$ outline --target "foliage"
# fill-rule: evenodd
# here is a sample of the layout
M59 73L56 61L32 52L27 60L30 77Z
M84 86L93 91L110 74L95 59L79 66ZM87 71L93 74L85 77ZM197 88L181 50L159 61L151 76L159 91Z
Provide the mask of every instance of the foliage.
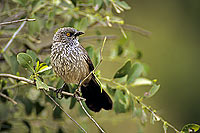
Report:
M51 91L49 91L49 86L61 87L63 82L60 78L56 77L52 70L50 65L49 52L45 52L45 49L50 50L50 44L45 42L46 38L42 40L41 38L46 35L52 34L57 28L67 26L72 26L79 30L86 31L98 26L111 27L117 24L122 34L114 43L110 44L112 48L107 52L112 53L106 58L110 61L122 60L123 64L114 74L113 78L106 78L101 75L100 70L96 71L96 76L101 80L102 86L110 95L114 103L113 111L118 115L122 113L130 114L127 112L132 112L133 119L138 118L142 126L146 124L148 117L153 125L156 121L162 121L164 130L166 133L168 127L173 128L176 132L176 129L161 117L157 115L155 110L143 103L147 99L155 95L158 91L160 87L156 80L147 79L148 66L140 60L142 57L142 53L136 50L132 41L123 29L124 20L118 16L118 14L131 8L125 1L115 0L85 0L81 1L77 0L54 0L50 1L42 0L13 0L11 1L1 1L2 7L0 7L1 12L0 14L1 18L0 21L28 18L34 18L38 21L30 22L29 21L6 52L2 50L1 63L0 69L1 73L10 73L18 76L22 75L27 78L35 81L37 90L32 86L20 81L16 81L10 78L6 79L1 78L0 83L0 91L4 94L16 100L20 104L14 106L0 96L0 131L7 131L11 130L20 131L24 130L37 132L42 131L58 131L62 132L66 131L73 132L78 129L70 125L63 124L63 121L69 123L70 119L65 118L61 110L57 107L53 109L54 104L40 92L40 89L44 89L48 91L51 96L59 103L63 105L65 110L69 110L72 114L73 112L68 109L77 110L74 118L80 121L83 114L75 98L67 96L61 101L55 98L55 94ZM0 47L3 49L4 44L18 26L16 23L8 26L0 27L0 36L4 37L2 40L2 45ZM92 46L87 46L86 49L95 66L100 62L100 52ZM144 86L150 89L140 96L135 96L132 90L139 86ZM190 132L190 130L194 130L195 132L199 129L199 125L193 124L189 124L184 126L181 132ZM70 84L64 90L73 93L76 85ZM102 31L97 28L94 33L96 33L96 36L100 36ZM102 41L98 39L95 43L99 44ZM51 127L52 122L55 126ZM17 127L25 127L20 129ZM149 117L147 112L150 112ZM34 124L39 122L39 125Z

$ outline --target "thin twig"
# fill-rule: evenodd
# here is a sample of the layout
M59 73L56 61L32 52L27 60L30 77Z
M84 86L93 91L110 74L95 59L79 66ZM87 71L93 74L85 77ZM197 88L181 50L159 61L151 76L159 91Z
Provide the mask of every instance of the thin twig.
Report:
M36 19L29 19L25 18L27 19L16 20L7 22L4 22L0 23L0 26L5 25L7 25L20 22L29 21L36 21Z
M107 38L105 35L102 46L100 50L100 61L94 69L93 71L92 71L82 80L77 88L80 88L85 81L89 78L92 73L94 73L101 63L102 63L103 59L102 55L103 49Z
M102 133L106 133L105 132L99 125L95 120L87 111L84 106L83 107L82 101L78 100L79 103L82 108L86 114L89 118L89 119L93 121L98 128Z
M11 44L16 36L24 26L28 20L31 21L35 21L35 19L25 19L21 20L18 20L9 22L5 22L2 24L1 22L1 25L10 24L19 22L23 22L12 36L4 48L3 47L2 53L4 53Z
M23 81L32 85L36 85L35 82L24 77L21 77L10 74L0 74L0 77L10 78L15 79L21 81ZM73 93L69 93L69 92L62 91L62 94L65 95L72 96L73 98L74 94ZM50 90L55 91L56 89L56 88L49 86L48 86ZM85 100L85 98L80 97L76 97L81 100Z
M102 55L103 49L107 38L105 35L104 40L102 46L100 50L100 61L94 69L94 70L89 73L80 83L78 87L79 91L81 91L80 88L86 79L88 79L91 74L94 73L101 63L102 63L103 59ZM79 103L82 108L91 121L95 123L95 124L102 133L106 133L105 132L95 120L87 111L80 100L78 100Z
M65 111L52 97L43 89L42 90L45 94L47 96L52 100L50 101L53 101L55 105L61 109L74 123L84 132L87 133L83 127L79 124L77 123L79 122L77 122L66 112ZM79 99L79 101L80 101L80 100Z
M9 41L3 49L2 52L3 54L11 44L14 39L21 29L23 28L26 23L26 21L24 21L13 35L10 39Z
M100 77L100 79L105 81L110 82L114 84L123 88L127 93L128 94L129 94L140 104L147 110L155 117L164 123L166 123L166 125L172 128L175 132L179 133L181 132L177 129L175 127L165 120L160 116L158 115L153 111L155 109L152 109L141 101L141 99L140 99L128 90L127 87L117 82L116 83L113 79L103 78L105 77Z
M17 102L11 98L0 92L0 96L1 96L10 101L15 105L17 104Z

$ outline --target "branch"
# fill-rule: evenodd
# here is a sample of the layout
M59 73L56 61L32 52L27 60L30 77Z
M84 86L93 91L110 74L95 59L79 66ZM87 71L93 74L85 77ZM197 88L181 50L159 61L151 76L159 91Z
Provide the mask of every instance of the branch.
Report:
M123 25L120 25L123 29L135 32L142 35L146 37L150 37L151 34L153 34L149 31L137 26L125 24L121 24ZM118 28L119 26L119 24L113 24L114 29L115 28Z
M61 109L74 123L84 132L87 133L83 127L81 127L81 125L76 122L68 113L64 111L64 109L51 97L43 88L42 90L45 94L47 96L52 100L50 101L53 101L55 105ZM79 101L80 101L80 100L79 99Z
M7 25L20 22L29 21L36 21L36 19L29 19L25 18L27 19L16 20L7 22L4 22L0 23L0 26L5 25Z
M31 21L35 21L35 19L21 19L23 20L19 20L8 22L0 23L0 27L2 25L15 23L19 22L23 22L13 35L8 42L4 48L3 47L2 53L4 53L11 44L16 36L24 26L28 20Z
M17 102L11 98L0 92L0 96L1 96L10 101L15 105L17 104Z
M114 84L123 88L127 93L128 94L129 94L140 104L147 110L156 118L163 122L164 123L168 126L172 128L175 132L179 133L181 132L177 129L175 127L165 120L160 116L155 113L156 112L152 110L155 110L150 108L150 107L143 103L141 99L140 99L129 91L126 86L123 85L117 82L116 83L113 79L103 78L105 77L100 77L100 79L105 81L110 82Z
M15 79L21 81L23 81L32 85L36 86L35 82L32 80L30 80L24 77L21 77L10 74L0 74L0 77L9 78ZM73 98L74 94L73 93L69 93L69 92L62 91L62 94L65 95L72 96ZM56 88L49 86L48 86L50 90L55 91L56 89ZM85 100L85 99L81 97L76 97L81 100Z
M79 103L84 111L91 121L95 123L95 124L102 133L106 133L105 132L99 125L95 120L87 111L84 106L83 107L82 101L78 100Z

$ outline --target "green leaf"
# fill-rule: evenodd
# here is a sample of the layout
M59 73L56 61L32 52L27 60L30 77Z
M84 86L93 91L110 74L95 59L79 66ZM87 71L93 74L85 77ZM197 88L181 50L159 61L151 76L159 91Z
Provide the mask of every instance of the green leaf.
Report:
M12 0L12 1L22 5L22 6L26 6L25 5L27 2L27 0Z
M149 94L144 97L149 98L156 94L157 90L158 91L160 87L161 86L154 83L152 87L148 93Z
M57 106L53 112L53 118L56 119L61 119L62 117L62 110L58 107Z
M95 4L94 9L95 11L99 10L102 6L103 2L103 0L94 0L94 6Z
M39 34L40 32L40 31L42 24L40 23L43 23L39 20L42 20L38 18L38 19L33 15L32 14L32 18L36 18L37 21L32 22L28 23L28 28L29 34L33 35L34 34Z
M48 91L49 91L49 87L43 82L38 78L36 78L36 85L37 89L44 89Z
M32 57L34 63L38 60L40 59L38 58L36 53L33 51L28 49L26 52L26 53Z
M71 97L71 101L70 104L69 109L73 109L73 108L75 105L77 100L75 99L77 98Z
M17 73L19 64L18 64L16 55L13 54L10 58L11 68L12 73L16 74Z
M94 48L91 46L89 46L85 48L91 60L93 58L94 52Z
M51 69L52 69L52 66L46 66L48 65L41 67L37 73L42 73Z
M164 122L163 125L164 132L167 133L167 129L168 127L167 122Z
M98 66L97 65L100 61L100 51L98 51L94 53L94 63L93 61L94 66Z
M107 84L106 83L106 87L108 92L111 96L114 96L116 91L116 89L111 87Z
M45 107L39 104L41 103L37 102L35 104L36 111L36 115L38 115L43 111Z
M126 75L126 73L127 75L131 67L131 62L129 59L119 70L115 73L114 78L120 78Z
M25 107L25 111L27 115L31 115L33 108L33 104L31 100L26 97L19 96L15 99L17 99L23 103Z
M124 1L116 1L116 4L121 7L127 10L130 10L132 8Z
M136 77L137 79L140 75L141 76L142 73L144 69L142 64L138 62L134 64L133 65L128 73L127 82L129 84L136 80Z
M144 124L146 124L147 120L147 115L144 109L142 109L141 119L140 117L141 121L141 123Z
M114 100L115 98L114 105L114 109L116 113L125 113L126 111L125 105L126 103L125 97L122 91L118 90L116 90Z
M19 53L17 56L17 60L19 64L23 67L28 69L30 71L34 73L33 65L33 61L31 56L25 53Z
M188 124L184 126L181 131L185 133L196 132L200 129L200 125L196 124Z
M85 31L87 29L88 25L88 21L87 17L83 17L79 22L75 23L74 27L79 30L81 31Z
M138 78L130 85L133 86L139 86L148 85L152 85L153 84L152 81L146 78Z

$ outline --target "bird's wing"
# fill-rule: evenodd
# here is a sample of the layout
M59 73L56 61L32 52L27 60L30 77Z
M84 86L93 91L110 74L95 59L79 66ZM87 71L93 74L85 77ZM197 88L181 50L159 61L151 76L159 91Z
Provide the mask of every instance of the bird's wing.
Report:
M94 70L94 66L90 58L91 57L89 57L87 52L81 44L80 46L84 53L85 62L86 61L89 67L89 71L90 71Z

